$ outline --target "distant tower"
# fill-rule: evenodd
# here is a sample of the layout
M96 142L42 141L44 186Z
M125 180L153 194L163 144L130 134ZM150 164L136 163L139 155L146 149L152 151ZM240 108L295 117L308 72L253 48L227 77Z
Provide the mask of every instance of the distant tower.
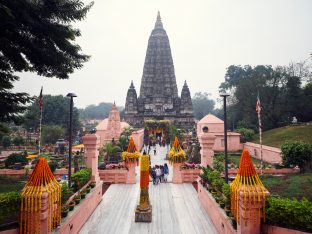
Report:
M133 84L133 81L131 81L131 84L128 90L127 95L125 107L125 112L127 116L127 122L132 123L136 121L136 117L138 113L137 95L135 88Z
M194 124L193 111L190 93L188 86L185 84L182 90L181 99L178 95L178 92L172 56L170 46L169 39L161 21L160 13L158 13L155 26L151 33L148 43L142 77L139 97L137 98L135 89L132 82L127 94L125 114L125 120L132 125L136 127L142 127L144 120L152 119L157 120L169 120L178 125L186 127L192 127Z

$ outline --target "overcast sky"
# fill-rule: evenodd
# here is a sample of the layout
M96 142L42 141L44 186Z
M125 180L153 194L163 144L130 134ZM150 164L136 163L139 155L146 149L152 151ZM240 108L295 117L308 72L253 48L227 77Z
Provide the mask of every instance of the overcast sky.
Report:
M211 93L214 99L218 97L218 87L223 80L227 67L233 64L238 65L286 65L292 61L300 61L309 59L309 55L312 51L312 0L306 0L212 0L95 0L95 4L84 21L75 25L81 29L82 35L77 41L82 48L83 52L92 56L81 70L77 70L71 75L69 80L62 80L40 77L30 73L20 75L22 80L15 83L15 91L22 91L38 96L42 85L44 94L65 95L69 92L76 92L75 105L81 108L91 104L116 101L117 106L124 106L128 87L133 79L138 95L141 80L148 39L156 21L157 12L159 9L164 27L169 37L175 69L178 88L180 95L184 80L187 80L192 96L198 91ZM87 3L91 1L83 0Z

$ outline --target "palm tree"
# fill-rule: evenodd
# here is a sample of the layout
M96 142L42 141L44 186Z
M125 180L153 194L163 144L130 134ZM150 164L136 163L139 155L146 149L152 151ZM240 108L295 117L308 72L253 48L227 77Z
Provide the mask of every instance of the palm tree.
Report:
M124 136L122 136L119 138L118 145L121 149L123 152L125 150L128 144L128 141L126 137Z
M103 148L104 155L106 160L104 161L109 162L111 161L111 157L113 157L119 152L121 152L121 148L119 146L115 146L111 143L106 143Z

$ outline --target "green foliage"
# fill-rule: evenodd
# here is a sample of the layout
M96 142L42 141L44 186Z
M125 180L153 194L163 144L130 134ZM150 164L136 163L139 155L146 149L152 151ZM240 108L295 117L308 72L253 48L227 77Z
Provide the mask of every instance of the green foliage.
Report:
M68 79L70 74L76 69L81 68L83 63L89 59L89 56L82 54L80 46L74 43L76 38L81 35L80 31L73 27L72 23L83 20L93 4L93 2L86 6L82 1L78 0L74 1L70 0L56 1L19 1L3 0L1 3L1 10L0 19L1 25L0 64L0 101L0 121L8 122L12 120L18 122L21 118L20 114L26 109L26 105L31 99L27 93L12 93L13 83L19 79L17 72L34 72L41 76L52 77L56 77L60 79Z
M286 141L281 147L283 164L288 167L294 166L298 165L300 169L301 172L308 171L312 171L312 164L311 166L312 160L312 144L308 144L300 141Z
M198 92L197 91L192 99L194 117L199 120L209 113L212 113L213 110L215 105L215 101L210 99L209 98L210 94L205 92L204 93Z
M27 160L25 156L21 154L16 153L12 153L12 154L8 156L8 157L5 161L5 167L7 168L15 164L16 163L22 163L20 164L25 165L27 164Z
M50 95L43 95L43 104L42 117L42 121L45 125L43 127L43 132L45 127L58 125L64 129L68 129L69 124L70 104L70 99L61 95L54 96ZM31 106L27 110L24 116L25 119L24 124L25 129L37 129L39 126L39 112L40 114L38 102L33 102ZM73 110L73 131L74 133L78 131L80 127L79 116L78 109L74 107ZM51 142L51 143L55 143L57 141ZM49 141L49 139L43 139Z
M73 195L73 191L68 187L67 183L62 183L61 186L61 203L62 205L66 203L71 196Z
M226 205L230 205L231 198L230 195L231 194L230 185L226 183L224 183L222 188L222 192L224 195L226 199L225 200Z
M73 181L73 185L74 191L77 191L85 185L90 179L91 173L91 169L83 169L73 174L72 175L71 180Z
M233 126L237 126L240 121L244 122L244 127L253 129L257 129L258 123L258 119L255 111L256 101L259 92L262 109L262 126L264 130L280 127L290 123L294 115L300 121L312 121L312 89L309 85L303 86L301 85L306 78L304 74L311 73L311 66L306 66L300 62L289 66L283 66L273 67L269 65L259 65L253 67L249 65L241 66L232 65L228 67L225 76L225 81L219 86L220 90L230 93L231 95L228 99L228 115Z
M13 218L15 222L20 212L21 200L21 193L19 192L10 192L6 193L0 193L0 208L1 206L0 213L0 225L8 219L12 219ZM11 221L13 220L8 220Z
M2 139L2 144L4 148L10 147L11 145L11 138L8 136L3 136Z
M29 177L25 175L18 177L6 176L0 175L0 193L6 193L16 191L21 191L25 185L28 178Z
M294 229L298 229L310 232L312 231L312 203L305 199L299 201L295 199L277 198L272 197L267 200L266 208L265 213L266 211L266 216L267 222L271 223L275 225L286 227Z
M25 143L24 138L19 135L17 136L13 139L13 143L15 146L19 146L24 144Z
M65 128L59 125L44 125L42 129L42 138L43 144L55 144L59 138L64 138L65 134Z
M240 134L241 134L240 139L241 142L244 143L247 141L250 141L254 135L255 133L253 129L243 128L238 128L234 131L236 132Z
M116 145L114 145L111 143L106 143L102 148L100 151L101 151L101 152L104 156L105 161L110 162L111 162L112 159L115 160L116 156L122 151L120 147Z
M50 161L48 164L52 172L54 173L57 168L58 164L56 163L58 162Z
M220 173L223 172L224 172L225 168L224 155L224 153L218 153L217 155L216 153L213 159L213 168Z
M265 175L261 176L261 180L264 185L270 192L272 196L277 196L285 198L295 198L299 200L305 197L310 201L312 202L312 173L302 173L298 174L293 174L281 176L277 176Z

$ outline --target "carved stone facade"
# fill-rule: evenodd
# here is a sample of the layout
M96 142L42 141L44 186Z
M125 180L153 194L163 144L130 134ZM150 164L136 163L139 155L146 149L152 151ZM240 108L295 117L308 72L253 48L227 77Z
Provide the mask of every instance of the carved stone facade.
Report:
M194 123L193 108L189 89L185 81L181 94L181 98L179 98L170 46L168 37L161 21L159 11L155 25L155 26L149 38L142 77L139 97L138 97L132 81L127 93L125 109L125 120L133 126L136 127L142 127L145 120L153 119L154 120L169 120L178 126L187 127L193 127Z

